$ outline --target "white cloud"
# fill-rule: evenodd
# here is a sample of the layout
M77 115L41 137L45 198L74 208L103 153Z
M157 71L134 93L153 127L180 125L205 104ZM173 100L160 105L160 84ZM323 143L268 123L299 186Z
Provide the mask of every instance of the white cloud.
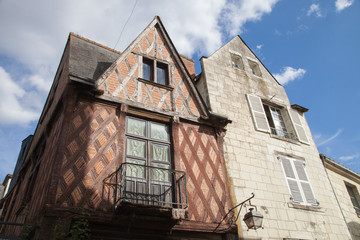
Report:
M301 68L295 69L291 67L288 66L283 68L281 73L276 73L272 75L280 82L278 83L280 83L284 85L291 81L298 79L303 77L306 72L306 70Z
M348 156L343 156L339 157L339 160L344 162L349 161L356 159L360 157L360 154L358 153Z
M318 138L316 142L320 142L316 144L318 148L319 147L322 146L332 141L340 135L343 131L342 127L341 129L338 129L336 133L333 135L325 139L321 138Z
M256 47L257 50L261 50L263 46L262 44L258 45Z
M237 1L233 0L228 2L226 7L224 9L223 16L224 20L222 21L226 24L226 29L229 33L233 35L238 34L242 32L242 28L245 23L249 21L257 21L261 20L262 16L271 12L273 8L278 1L279 0L251 0Z
M20 65L25 75L21 76L6 68L11 73L12 77L2 68L2 74L6 75L7 81L11 85L13 90L0 97L12 104L2 104L2 111L8 117L0 119L1 123L22 123L33 120L42 107L41 99L44 100L52 81L63 51L69 32L74 32L99 43L113 48L134 5L135 1L117 0L98 1L94 0L56 0L52 1L42 0L0 0L0 32L4 33L0 39L0 58L5 57ZM132 16L123 32L121 40L117 46L117 50L123 51L150 22L156 14L161 17L168 32L178 51L190 57L195 53L199 55L210 55L223 44L224 34L239 34L247 21L259 21L264 14L270 13L278 0L245 0L241 1L229 0L176 0L172 1L160 0L149 2L145 0L139 0ZM20 112L28 116L17 120ZM29 101L30 97L36 97Z
M125 0L109 0L105 2L90 0L81 0L75 1L69 0L57 1L35 0L30 1L22 0L2 0L0 4L0 30L7 33L0 38L0 55L9 55L29 67L34 68L46 66L55 71L68 35L71 31L110 47L114 47L124 24L128 17L133 5ZM225 24L225 29L233 35L240 33L243 26L246 22L260 20L263 14L270 13L278 0L251 0L237 1L215 0L187 0L167 1L161 0L149 2L143 0L139 0L132 17L124 30L121 41L118 45L118 50L123 50L142 31L155 15L160 15L175 45L181 53L191 56L196 50L201 54L210 54L222 45L222 29L219 24ZM39 13L38 9L43 9Z
M5 125L10 124L26 124L30 121L36 120L39 116L39 111L34 110L34 99L36 102L36 96L29 97L34 93L30 91L27 92L13 80L9 74L0 66L0 80L2 85L0 89L0 123ZM25 102L22 100L31 100Z
M336 8L337 11L339 12L345 9L346 8L351 6L354 2L354 0L336 0L335 4Z
M320 6L319 4L312 4L309 9L307 13L307 16L309 16L313 14L317 17L323 17L323 15L321 11Z

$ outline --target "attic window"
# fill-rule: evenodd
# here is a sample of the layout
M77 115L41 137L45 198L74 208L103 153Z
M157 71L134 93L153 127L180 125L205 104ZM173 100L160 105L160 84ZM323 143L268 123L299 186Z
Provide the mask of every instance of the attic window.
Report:
M168 65L165 63L161 62L151 59L143 57L143 74L142 78L149 81L163 85L168 85L169 83L168 78L169 80L169 76Z
M231 62L233 67L236 68L244 70L244 67L243 62L241 56L233 53L231 53Z
M256 62L249 59L248 58L249 65L251 69L253 74L257 76L261 77L261 74L260 69L258 63L256 63Z

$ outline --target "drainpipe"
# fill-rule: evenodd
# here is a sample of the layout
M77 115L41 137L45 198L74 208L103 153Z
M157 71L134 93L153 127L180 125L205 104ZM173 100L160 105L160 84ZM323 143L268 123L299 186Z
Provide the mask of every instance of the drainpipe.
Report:
M336 193L333 186L327 171L325 163L325 159L326 157L324 155L320 154L320 157L322 161L325 171L331 187L334 194L335 198L337 202L341 213L343 217L345 223L350 234L352 240L356 240L355 239L352 234L349 226L347 222L344 214L339 201L337 197Z

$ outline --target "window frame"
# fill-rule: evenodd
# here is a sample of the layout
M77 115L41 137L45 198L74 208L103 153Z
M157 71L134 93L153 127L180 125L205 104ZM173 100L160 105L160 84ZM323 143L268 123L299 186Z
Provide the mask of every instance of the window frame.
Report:
M168 164L168 169L174 169L173 167L172 154L171 129L169 124L159 122L155 121L131 116L126 116L125 135L125 144L124 163L126 163L128 158L134 159L145 162L144 166L151 166L152 163L164 164ZM134 140L141 141L145 142L145 157L140 157L129 155L127 151L128 143L128 139ZM152 146L153 144L157 145L166 146L168 147L168 158L169 158L167 162L158 160L154 160L153 157ZM128 132L128 125L129 119L132 119L146 123L145 124L145 132L144 136L134 134ZM158 139L151 136L151 124L161 125L166 127L168 132L167 140ZM150 177L146 175L144 179L148 179Z
M359 194L359 193L356 186L353 185L345 182L346 189L353 207L354 207L356 213L360 218L360 202L358 198Z
M152 119L146 119L135 116L128 115L126 116L124 140L125 147L123 163L131 163L125 166L124 191L124 196L134 203L147 204L152 204L157 201L164 205L170 206L169 200L174 201L175 188L173 176L171 172L175 168L173 160L173 146L171 134L171 125L168 123L159 122ZM130 139L145 142L145 150L144 157L137 158L137 157L128 153L128 140ZM140 130L139 134L129 132L129 119L140 121L145 123L144 135ZM153 144L161 146L165 146L167 149L167 159L158 160L153 157ZM153 137L151 128L154 124L166 127L167 140L161 137ZM133 159L143 161L144 164L134 163Z
M149 81L162 86L169 86L170 84L169 65L168 63L154 59L148 57L142 56L142 71L141 78L144 80ZM145 64L149 65L150 69L150 74L149 78L151 79L145 78L144 69ZM158 77L158 69L160 69L164 70L164 77L163 81L160 82L159 78Z
M320 206L317 200L307 172L305 166L305 161L291 157L282 155L279 155L278 158L280 162L281 166L290 196L292 203L307 206ZM285 160L287 160L292 172L294 177L288 176L289 172L284 163ZM296 168L300 166L303 171L303 176L300 176L299 169ZM296 197L296 193L297 189L299 192ZM297 183L291 186L290 182L291 180L292 184ZM309 187L306 189L304 189L304 186ZM295 190L294 187L298 187ZM307 179L302 179L305 177ZM304 185L307 184L308 186Z
M284 117L284 108L279 107L262 102L266 117L267 117L268 125L269 125L271 134L282 138L291 139L291 135L287 128L290 126L286 126L286 125ZM277 115L276 117L275 115L275 111Z

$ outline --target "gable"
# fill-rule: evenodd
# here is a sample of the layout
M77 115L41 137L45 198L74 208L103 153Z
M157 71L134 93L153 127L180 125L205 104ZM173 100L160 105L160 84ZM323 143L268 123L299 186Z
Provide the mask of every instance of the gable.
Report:
M113 64L97 81L96 85L98 89L104 92L102 97L106 98L155 111L171 113L191 117L199 117L206 114L205 109L198 94L195 89L190 76L178 53L177 53L159 19L156 17L152 23L144 30ZM144 61L151 61L155 67L161 65L166 67L167 84L160 84L156 82L156 79L150 80L145 79L143 68ZM158 69L153 68L153 72L155 76Z

